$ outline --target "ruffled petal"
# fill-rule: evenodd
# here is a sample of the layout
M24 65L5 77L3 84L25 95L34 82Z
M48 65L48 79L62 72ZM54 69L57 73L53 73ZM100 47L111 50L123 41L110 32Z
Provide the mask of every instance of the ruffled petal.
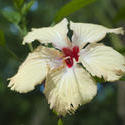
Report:
M45 78L49 69L50 69L50 65L54 64L53 65L52 69L56 68L59 64L60 67L61 63L58 62L58 59L57 62L52 61L55 60L57 58L59 58L59 54L60 55L58 51L53 49L48 48L40 46L34 51L35 52L30 53L26 59L21 65L18 70L17 74L8 80L10 80L10 82L8 86L9 87L13 90L17 91L21 93L25 93L34 89L36 85L41 84L41 83ZM56 57L55 58L54 53L56 53ZM48 63L49 62L51 63Z
M98 44L94 43L89 45L85 49L81 50L80 55L80 60L86 69L94 76L101 77L99 78L103 77L105 79L103 80L110 81L114 81L119 79L123 74L124 72L125 74L125 57L123 56L112 48L104 45L102 44Z
M52 43L54 47L58 48L59 49L63 48L64 47L69 46L70 43L67 37L68 28L67 27L68 23L67 19L63 19L61 22L52 27L46 27L35 29L34 27L31 32L30 32L24 37L23 44L28 43L30 43L34 41L35 40L37 40L42 43Z
M124 34L123 28L117 28L113 29L107 28L103 26L94 24L84 23L78 23L70 22L70 26L73 31L72 41L73 43L81 48L82 48L88 43L98 42L99 41L103 39L107 33L123 34Z
M46 80L44 93L47 99L48 99L48 103L50 104L50 108L55 110L59 115L61 115L65 116L67 112L68 113L70 114L75 112L74 111L81 105L90 102L96 94L97 90L97 86L93 79L92 78L82 67L77 64L71 68L64 68L50 72L47 76L47 80Z

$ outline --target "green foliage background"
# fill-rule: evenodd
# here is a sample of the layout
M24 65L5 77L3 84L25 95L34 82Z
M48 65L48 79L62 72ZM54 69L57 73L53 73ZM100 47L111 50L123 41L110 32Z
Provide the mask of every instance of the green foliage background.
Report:
M62 0L0 0L0 124L3 125L53 125L57 124L58 117L50 110L46 100L44 96L40 90L38 85L34 91L27 94L19 94L15 92L11 91L7 87L8 83L6 79L12 76L17 72L18 67L21 63L26 57L31 48L32 51L31 45L27 46L22 45L23 36L33 27L36 28L42 27L49 26L58 22L63 18L66 17L72 21L81 22L95 23L107 26L108 27L117 27L125 25L125 0ZM64 119L63 117L64 125L106 125L122 125L123 121L118 114L118 110L117 87L117 83L102 83L102 89L100 89L96 98L90 103L79 108L74 115L70 116L68 115ZM125 37L118 36L110 34L102 41L106 44L110 45L123 54L125 54ZM121 80L125 80L124 76ZM59 124L62 124L59 119Z

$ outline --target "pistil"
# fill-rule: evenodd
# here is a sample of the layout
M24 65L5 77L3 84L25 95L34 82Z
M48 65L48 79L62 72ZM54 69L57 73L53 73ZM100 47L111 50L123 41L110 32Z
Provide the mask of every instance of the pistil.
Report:
M72 67L74 62L73 61L73 57L77 62L79 58L79 54L78 56L79 52L79 47L78 46L74 46L72 49L67 47L68 48L63 48L62 50L64 54L64 57L69 57L65 59L65 61L68 67L71 68Z

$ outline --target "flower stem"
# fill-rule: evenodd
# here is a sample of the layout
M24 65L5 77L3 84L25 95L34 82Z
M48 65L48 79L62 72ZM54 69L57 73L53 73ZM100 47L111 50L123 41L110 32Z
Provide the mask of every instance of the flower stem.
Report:
M25 24L23 29L18 25L16 25L16 26L20 33L23 38L27 33L27 28ZM28 43L28 46L31 52L33 51L33 48L32 43Z
M58 125L63 125L63 123L62 118L59 118L58 121Z

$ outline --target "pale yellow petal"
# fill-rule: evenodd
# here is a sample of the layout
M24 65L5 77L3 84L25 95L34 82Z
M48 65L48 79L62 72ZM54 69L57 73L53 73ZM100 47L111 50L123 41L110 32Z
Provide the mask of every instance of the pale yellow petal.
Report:
M91 77L81 66L77 65L73 66L75 67L69 68L65 68L53 71L52 72L48 74L47 79L45 85L45 89L44 93L45 93L47 100L48 98L48 103L50 104L50 108L55 110L59 115L61 115L65 116L67 112L68 113L70 114L75 112L75 110L81 105L90 102L96 94L97 90L97 88L96 84Z
M40 46L34 51L35 52L30 53L26 59L21 65L18 70L17 74L8 80L10 80L10 82L8 86L13 90L17 91L21 93L25 93L34 89L36 85L41 84L41 83L45 78L47 74L50 64L53 65L52 69L57 67L59 64L61 65L58 61L56 62L53 61L56 55L56 59L57 58L59 58L60 53L59 55L58 51L53 49ZM55 56L54 54L55 52L56 54ZM48 63L49 62L51 63Z
M104 45L102 44L98 44L94 43L89 45L85 49L81 50L80 56L80 60L84 66L93 76L97 76L101 78L102 77L107 81L114 81L119 79L123 74L124 72L125 74L125 57L123 56L112 48Z
M35 40L37 40L42 43L52 43L55 47L60 49L66 46L68 46L69 43L67 39L67 35L68 29L67 27L68 23L67 19L63 19L61 22L52 27L47 27L32 29L32 31L27 34L24 38L23 44L28 43L30 43L34 41Z
M70 26L73 31L73 35L72 40L73 43L81 48L83 48L86 43L90 43L97 42L103 39L107 33L123 34L124 34L123 28L117 28L113 29L107 28L101 25L94 24L84 23L78 23L70 22Z

